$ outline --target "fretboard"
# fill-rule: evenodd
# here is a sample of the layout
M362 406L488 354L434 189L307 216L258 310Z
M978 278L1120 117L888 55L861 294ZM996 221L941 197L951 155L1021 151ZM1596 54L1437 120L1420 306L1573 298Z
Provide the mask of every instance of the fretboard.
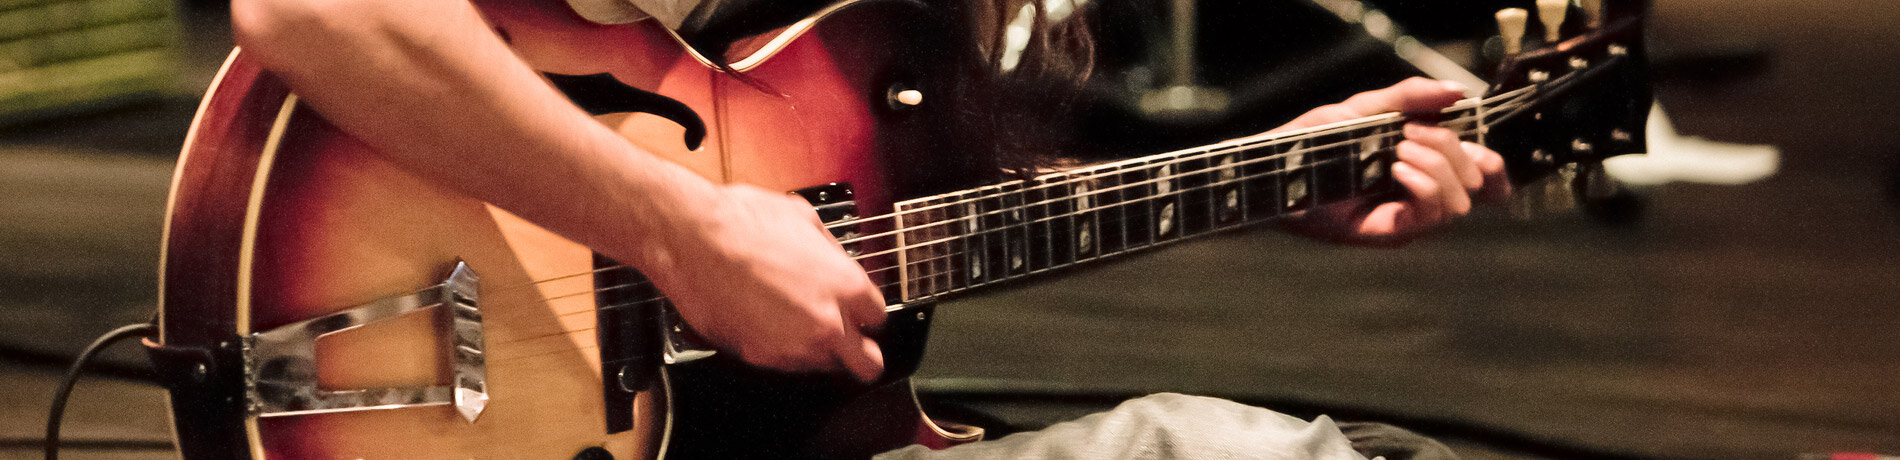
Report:
M886 296L904 303L938 297L1253 224L1332 203L1394 192L1399 187L1391 175L1406 118L1392 114L1288 133L1265 134L1192 149L1046 174L1039 177L896 203L896 235L883 271L893 271L898 283ZM1479 139L1482 113L1475 101L1448 108L1443 125L1470 141Z

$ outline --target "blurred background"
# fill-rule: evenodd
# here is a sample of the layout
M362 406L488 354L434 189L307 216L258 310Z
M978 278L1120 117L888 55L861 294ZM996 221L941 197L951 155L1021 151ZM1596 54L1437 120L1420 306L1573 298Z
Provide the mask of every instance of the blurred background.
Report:
M1651 136L1652 158L1616 165L1643 206L1619 224L1560 209L1526 219L1489 209L1402 249L1331 246L1270 230L1228 233L942 306L918 385L935 404L1027 430L1109 407L1122 398L1161 390L1223 396L1299 415L1396 423L1443 439L1468 458L1796 458L1816 452L1900 452L1900 263L1900 117L1900 40L1890 35L1900 11L1883 1L1657 0L1651 13L1649 75L1677 136ZM231 45L226 6L216 0L0 0L0 458L37 458L46 409L60 370L90 339L114 326L149 319L155 302L157 250L170 171L199 95ZM1102 59L1076 130L1106 157L1154 152L1274 127L1304 109L1422 73L1414 44L1457 64L1484 60L1492 10L1529 1L1095 0L1082 8L1098 22ZM143 357L122 346L79 388L65 424L69 458L170 458L163 393L146 383ZM1193 86L1217 102L1170 108L1142 99L1170 86ZM1410 42L1369 35L1365 11L1380 10Z

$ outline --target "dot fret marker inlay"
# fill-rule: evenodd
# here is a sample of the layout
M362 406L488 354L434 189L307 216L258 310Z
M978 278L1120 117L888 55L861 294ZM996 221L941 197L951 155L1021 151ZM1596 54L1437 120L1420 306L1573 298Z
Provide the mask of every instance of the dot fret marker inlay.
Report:
M1167 235L1172 230L1174 214L1174 203L1168 203L1163 205L1159 213L1157 224L1157 234L1162 235Z

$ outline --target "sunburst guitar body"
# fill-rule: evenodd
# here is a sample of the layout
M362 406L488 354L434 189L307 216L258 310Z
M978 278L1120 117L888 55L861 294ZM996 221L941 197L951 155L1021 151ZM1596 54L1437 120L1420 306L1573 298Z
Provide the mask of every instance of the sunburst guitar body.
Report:
M934 424L918 410L897 358L893 377L873 388L839 383L826 377L777 375L718 358L668 365L665 311L650 302L627 308L640 276L585 248L504 211L410 175L300 103L287 86L240 51L234 52L203 102L182 153L169 203L162 267L162 338L149 345L170 387L179 447L187 458L367 458L624 459L753 456L856 457L913 443L942 446L979 438L975 429ZM886 212L892 199L889 151L924 151L934 140L927 103L916 104L915 94L930 94L931 50L897 46L919 8L903 2L846 2L765 36L730 66L714 66L690 49L643 91L621 86L611 71L634 59L613 53L624 29L572 24L579 19L525 11L494 23L510 35L571 32L599 44L594 62L606 75L549 77L583 107L638 146L720 182L742 182L788 191L826 184L851 184L851 191L816 189L823 194L848 193L856 214ZM904 310L915 337L889 339L920 354L924 310Z

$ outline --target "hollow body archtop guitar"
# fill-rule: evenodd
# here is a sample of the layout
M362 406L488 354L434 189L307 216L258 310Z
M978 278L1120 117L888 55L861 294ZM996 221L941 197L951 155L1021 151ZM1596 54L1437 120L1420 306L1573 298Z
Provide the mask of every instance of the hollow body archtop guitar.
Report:
M187 458L705 458L860 457L914 443L942 447L981 438L981 429L932 421L920 411L906 379L918 364L934 301L955 294L1258 222L1341 200L1394 192L1390 171L1407 117L1389 114L964 189L928 190L906 186L921 158L953 156L943 125L957 108L953 66L930 37L945 21L925 3L897 0L845 0L709 58L691 48L648 91L632 90L609 76L549 76L549 81L630 141L712 179L795 191L808 199L842 244L885 290L887 378L873 386L845 385L829 377L773 374L703 348L639 272L482 202L414 178L301 104L287 86L241 52L234 52L203 102L183 150L168 205L161 269L161 336L149 349L169 389L179 447ZM1441 123L1505 154L1519 180L1638 150L1649 97L1640 73L1642 2L1611 2L1592 25L1567 26L1575 37L1508 58L1489 94L1446 109Z

